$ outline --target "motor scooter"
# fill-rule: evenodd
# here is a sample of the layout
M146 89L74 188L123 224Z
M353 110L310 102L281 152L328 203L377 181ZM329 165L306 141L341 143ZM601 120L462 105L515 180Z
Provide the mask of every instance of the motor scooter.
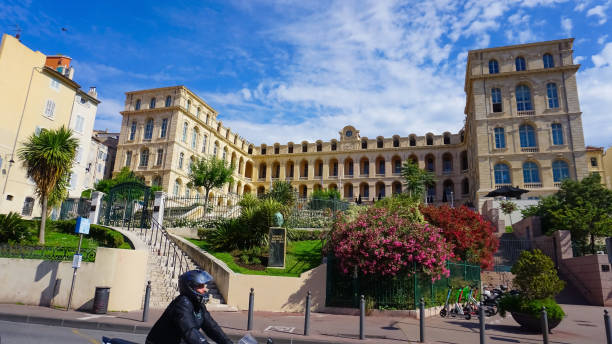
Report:
M102 344L139 344L137 343L125 340L118 338L110 338L103 336L102 339ZM258 344L257 340L252 336L249 334L247 334L239 340L238 344ZM266 342L266 344L273 344L273 340L269 337Z

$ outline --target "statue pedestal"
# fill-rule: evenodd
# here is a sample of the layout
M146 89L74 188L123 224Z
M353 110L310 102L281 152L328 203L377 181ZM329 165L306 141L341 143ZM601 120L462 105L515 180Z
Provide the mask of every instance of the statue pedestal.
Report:
M278 268L285 269L286 244L286 229L281 227L270 227L269 236L269 252L268 267L274 268Z

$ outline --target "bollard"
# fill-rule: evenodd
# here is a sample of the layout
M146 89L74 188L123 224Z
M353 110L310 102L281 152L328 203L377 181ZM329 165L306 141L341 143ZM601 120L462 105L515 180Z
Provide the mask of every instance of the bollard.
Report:
M148 281L147 284L145 293L145 297L143 311L143 315L142 322L147 322L148 320L149 309L149 305L151 289L151 281Z
M479 310L480 333L480 344L485 344L485 324L484 303L484 299L481 295L481 299L478 310Z
M311 291L309 290L307 294L306 303L305 317L304 332L304 336L308 336L309 334L309 320L310 316L311 300Z
M365 338L364 328L365 308L365 300L364 295L361 295L360 302L360 313L359 332L359 336L360 340L364 340Z
M425 340L425 328L424 324L425 314L425 307L424 300L425 299L421 298L420 303L420 338L419 342L424 344Z
M549 330L548 329L548 324L546 308L545 306L542 307L541 316L541 326L543 337L543 344L549 344L548 335Z
M247 326L247 330L250 331L252 330L253 321L253 317L254 297L254 288L250 288L249 299L248 321Z
M612 344L612 337L610 321L610 315L609 315L607 310L604 310L604 320L606 335L607 340L607 344Z

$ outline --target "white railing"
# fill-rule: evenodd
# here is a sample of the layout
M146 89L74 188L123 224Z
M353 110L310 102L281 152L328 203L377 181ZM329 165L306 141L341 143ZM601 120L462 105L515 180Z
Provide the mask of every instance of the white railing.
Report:
M495 184L495 189L499 189L503 187L510 186L512 186L512 184Z
M534 116L535 114L535 110L528 110L526 111L519 111L517 112L517 116L521 117L526 116Z
M536 147L522 147L521 150L523 152L537 152L540 150Z
M553 186L558 188L562 186L560 185L563 183L559 182L555 182L554 181Z
M525 183L524 185L525 189L533 189L542 188L542 183Z

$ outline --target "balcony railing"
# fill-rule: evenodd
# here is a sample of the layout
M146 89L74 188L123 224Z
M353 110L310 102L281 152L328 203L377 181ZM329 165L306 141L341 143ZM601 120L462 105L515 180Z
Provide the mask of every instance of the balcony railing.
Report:
M345 174L344 177L347 178L353 178L354 175L352 174Z
M336 179L339 177L336 175L329 175L328 178L331 179Z
M553 185L555 187L560 188L562 183L560 182L554 182Z
M259 176L258 181L265 181L266 178L264 177L260 177Z
M287 176L285 179L288 181L295 179L292 177L294 176Z
M300 175L299 180L306 180L309 178L306 176L301 176Z
M537 147L521 147L521 151L524 152L529 152L533 153L534 152L538 152L539 150L539 148Z
M495 189L499 189L503 187L510 186L512 186L512 184L508 184L510 183L506 184L495 184Z
M271 177L272 181L278 181L279 179L279 177L272 177L272 179Z
M385 174L383 173L376 173L376 177L385 177Z
M521 117L526 116L534 116L535 114L535 110L529 110L527 111L519 111L517 112L517 116Z
M525 189L533 189L542 188L542 183L525 183L524 185Z

